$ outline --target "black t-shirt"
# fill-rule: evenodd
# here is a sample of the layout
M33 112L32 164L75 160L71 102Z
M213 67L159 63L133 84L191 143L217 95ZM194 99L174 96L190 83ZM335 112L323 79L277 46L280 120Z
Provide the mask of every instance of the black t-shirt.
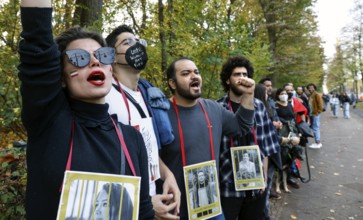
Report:
M295 117L291 103L287 103L289 104L286 106L282 106L281 104L277 103L276 104L276 110L279 117L281 121L286 121L293 120Z

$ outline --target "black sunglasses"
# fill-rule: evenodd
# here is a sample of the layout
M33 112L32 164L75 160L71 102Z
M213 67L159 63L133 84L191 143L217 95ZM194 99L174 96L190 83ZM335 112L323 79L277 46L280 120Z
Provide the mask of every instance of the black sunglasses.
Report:
M67 57L69 62L76 67L80 67L81 68L87 66L90 62L91 58L91 54L87 51L83 49L71 49L73 50L68 50L64 52ZM93 52L93 55L97 58L99 62L105 65L108 65L113 63L115 58L115 49L110 47L102 47Z

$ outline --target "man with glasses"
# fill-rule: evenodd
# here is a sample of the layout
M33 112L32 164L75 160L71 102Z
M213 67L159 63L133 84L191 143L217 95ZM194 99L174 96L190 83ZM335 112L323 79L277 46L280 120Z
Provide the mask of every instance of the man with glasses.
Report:
M167 113L170 106L168 101L163 93L158 88L154 87L147 81L140 78L141 71L145 69L148 59L146 50L147 44L146 40L137 38L131 28L125 25L121 25L114 29L106 39L108 45L115 48L116 52L116 56L115 61L112 66L113 70L113 86L110 92L106 97L106 102L110 105L109 110L110 114L117 114L118 120L123 123L131 125L138 129L143 136L148 154L150 193L155 212L156 218L169 219L178 219L179 208L180 204L180 192L173 174L159 157L158 151L162 145L168 144L174 140L173 132L171 126ZM158 178L164 180L162 195L157 195L155 182Z

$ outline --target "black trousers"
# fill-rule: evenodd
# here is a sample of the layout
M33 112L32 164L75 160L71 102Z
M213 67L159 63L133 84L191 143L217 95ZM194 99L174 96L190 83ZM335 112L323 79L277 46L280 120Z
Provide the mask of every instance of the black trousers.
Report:
M226 220L237 220L235 219L244 220L264 220L265 196L264 197L265 192L262 194L258 195L254 197L250 196L245 197L247 198L225 197L221 197L221 203L224 215Z

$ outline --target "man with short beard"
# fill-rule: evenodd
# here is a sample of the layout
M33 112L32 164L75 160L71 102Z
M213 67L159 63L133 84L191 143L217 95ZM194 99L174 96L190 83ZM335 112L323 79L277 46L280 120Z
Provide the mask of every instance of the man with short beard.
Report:
M253 124L254 107L253 106L253 99L255 83L252 79L240 79L236 84L237 89L245 94L239 99L240 105L235 115L228 111L216 102L212 100L200 98L202 91L202 78L195 63L188 58L182 57L170 64L166 71L167 77L168 85L173 95L170 99L171 107L168 113L174 131L175 139L171 144L163 146L160 152L160 156L165 163L175 175L178 185L182 192L180 212L180 219L188 219L187 201L186 194L187 196L186 188L184 184L183 169L184 166L215 160L217 168L219 164L219 158L220 146L222 135L233 137L237 137L248 133Z
M233 177L231 155L230 148L236 146L258 145L261 153L261 159L263 163L265 186L267 186L268 178L268 156L279 153L280 149L277 136L272 123L268 115L264 104L259 100L254 98L254 108L255 112L254 121L255 127L249 134L239 139L228 136L224 136L221 146L220 163L220 177L221 201L224 214L227 219L261 220L270 219L268 215L268 206L265 211L266 201L268 198L266 194L259 190L236 191ZM227 94L218 101L222 106L231 112L236 112L240 100L244 95L244 91L239 90L237 82L243 79L252 79L254 71L253 67L250 61L243 57L231 57L223 65L220 77L224 90Z

